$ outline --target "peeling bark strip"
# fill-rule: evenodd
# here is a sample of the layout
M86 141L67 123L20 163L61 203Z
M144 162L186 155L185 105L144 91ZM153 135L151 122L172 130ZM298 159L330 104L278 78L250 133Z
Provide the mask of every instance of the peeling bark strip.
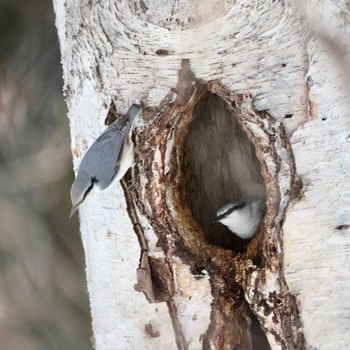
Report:
M121 182L124 192L127 204L127 210L133 224L134 230L138 238L141 250L140 263L137 272L137 279L138 283L134 286L135 290L143 292L149 302L161 302L170 300L174 294L174 284L171 270L166 260L161 258L156 259L148 256L148 244L141 226L138 220L134 205L130 194L128 191L128 186L126 181L122 178Z
M177 257L190 266L195 275L204 270L209 272L214 300L212 305L211 324L203 340L203 347L209 349L251 349L256 347L251 324L255 316L258 318L271 346L283 349L304 349L304 339L295 299L289 292L283 274L283 238L281 227L288 201L299 192L293 157L283 125L264 112L259 112L254 108L252 95L237 95L227 90L218 82L201 83L197 81L189 90L182 94L176 91L178 95L173 103L165 104L155 118L152 124L137 131L136 144L135 186L132 190L132 195L139 209L152 226L160 241L168 262ZM217 245L209 244L203 233L203 229L193 217L189 200L187 171L191 171L187 164L184 169L185 143L190 123L202 115L196 115L196 108L200 102L210 95L221 101L254 147L266 191L267 209L261 228L249 244L244 246L241 252L224 249ZM226 187L231 179L218 178L213 187L214 192ZM242 186L242 178L237 186ZM218 159L225 164L225 159ZM198 139L199 145L204 141ZM212 198L207 198L209 204Z

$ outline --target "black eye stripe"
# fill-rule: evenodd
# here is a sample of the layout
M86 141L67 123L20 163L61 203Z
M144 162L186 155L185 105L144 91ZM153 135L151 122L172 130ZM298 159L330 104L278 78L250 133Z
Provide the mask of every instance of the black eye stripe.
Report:
M236 210L241 209L247 205L245 204L247 203L243 202L242 203L235 206L231 208L224 213L216 217L215 221L219 221L224 218L228 215L232 213L232 212Z
M83 198L81 202L84 201L87 195L92 189L94 185L94 183L96 183L99 181L94 177L92 178L91 179L91 184L85 192Z

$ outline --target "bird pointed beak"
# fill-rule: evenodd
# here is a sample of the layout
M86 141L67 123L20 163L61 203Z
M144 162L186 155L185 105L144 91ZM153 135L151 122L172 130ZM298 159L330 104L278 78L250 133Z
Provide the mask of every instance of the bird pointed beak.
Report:
M78 208L78 206L73 206L71 210L69 215L69 219L72 217L77 210Z
M218 219L216 217L212 222L212 224L214 224L218 222Z

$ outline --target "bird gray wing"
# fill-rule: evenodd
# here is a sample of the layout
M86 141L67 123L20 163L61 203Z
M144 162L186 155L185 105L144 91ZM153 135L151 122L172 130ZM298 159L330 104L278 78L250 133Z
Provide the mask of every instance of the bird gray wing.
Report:
M125 123L122 128L121 125L111 124L98 138L89 149L82 160L79 170L83 172L87 170L91 177L96 179L97 186L104 189L110 184L115 174L115 166L119 159L124 146L125 136Z

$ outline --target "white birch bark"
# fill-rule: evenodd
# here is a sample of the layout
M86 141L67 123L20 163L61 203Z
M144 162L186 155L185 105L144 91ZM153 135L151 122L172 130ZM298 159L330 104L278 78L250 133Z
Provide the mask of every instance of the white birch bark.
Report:
M349 199L350 139L348 75L343 69L349 65L349 8L346 1L309 1L305 7L293 1L198 1L95 1L54 0L64 75L64 90L69 110L74 166L76 171L86 150L105 128L104 121L112 97L121 113L133 102L143 101L150 106L157 106L177 83L181 60L188 58L196 77L208 81L218 79L229 90L239 93L250 93L254 98L255 107L269 112L276 120L283 120L294 153L297 172L303 182L302 196L289 205L283 230L285 279L290 290L296 297L308 349L342 349L350 346L349 317L350 300L349 255ZM166 303L150 304L142 293L135 290L140 254L140 247L127 213L124 195L119 183L115 183L103 192L91 192L79 212L81 231L86 257L87 282L90 298L95 346L99 349L176 349L172 322ZM185 342L189 349L201 349L203 335L209 327L212 295L208 277L196 278L180 259L173 261L175 288L174 302ZM148 242L150 256L158 257L163 254L156 246L157 238L147 220L138 213ZM270 335L269 340L272 348L279 349Z

